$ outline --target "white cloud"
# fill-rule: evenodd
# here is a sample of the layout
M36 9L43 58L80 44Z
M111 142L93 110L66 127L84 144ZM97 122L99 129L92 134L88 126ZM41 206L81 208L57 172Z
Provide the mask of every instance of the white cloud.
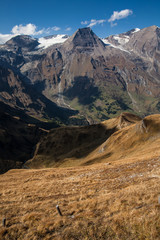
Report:
M91 19L93 20L87 21L82 21L81 24L83 25L87 25L88 24L87 28L88 27L92 27L99 24L102 24L107 21L105 19L99 20Z
M111 25L114 21L118 20L128 17L128 16L133 14L133 11L128 9L127 9L120 11L121 12L116 11L115 10L108 21L109 22L111 22Z
M57 31L61 30L60 29L60 27L54 26L53 28L52 26L52 30Z
M88 27L92 27L99 24L102 24L107 21L103 19L101 20L97 20L93 19L90 21L90 25L89 23Z
M66 31L71 31L71 29L73 28L69 27L64 30Z
M44 33L44 29L40 30L41 31L36 31L37 28L36 25L30 23L26 25L20 25L22 24L14 26L11 31L13 35L24 35L22 34L29 35L39 35Z
M88 21L82 21L81 23L82 25L86 25L90 22Z

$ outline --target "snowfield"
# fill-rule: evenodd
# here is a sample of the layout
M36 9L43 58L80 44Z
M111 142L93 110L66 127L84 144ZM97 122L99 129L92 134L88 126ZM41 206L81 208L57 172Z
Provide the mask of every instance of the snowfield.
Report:
M42 37L38 39L38 41L40 44L39 43L38 48L43 48L45 49L51 46L52 45L59 43L61 43L65 42L68 38L69 36L64 34L62 35L55 35L50 38L48 38Z

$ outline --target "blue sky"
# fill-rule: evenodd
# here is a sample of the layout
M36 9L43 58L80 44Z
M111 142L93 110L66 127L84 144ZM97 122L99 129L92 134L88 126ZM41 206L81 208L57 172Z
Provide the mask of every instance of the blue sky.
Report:
M79 28L90 26L95 33L100 37L106 37L110 35L124 32L134 28L142 28L154 25L160 26L160 0L150 0L146 1L142 0L120 0L70 0L43 0L39 1L33 0L1 0L0 29L0 39L6 38L13 35L20 34L29 34L36 37L53 34L66 34L71 35Z

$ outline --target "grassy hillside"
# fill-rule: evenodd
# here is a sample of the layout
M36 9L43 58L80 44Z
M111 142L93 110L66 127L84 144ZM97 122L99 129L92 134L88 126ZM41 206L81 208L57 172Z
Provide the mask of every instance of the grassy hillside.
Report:
M134 115L130 114L123 114L119 117L96 125L84 127L64 127L50 131L42 140L37 147L34 158L28 163L30 167L40 168L46 166L58 166L62 168L23 169L11 170L0 176L0 194L1 204L0 213L1 219L6 219L6 226L1 226L0 231L0 239L7 240L26 240L31 239L38 240L42 239L49 240L75 240L79 239L92 240L106 239L113 240L159 240L160 232L160 193L159 189L160 183L160 115L152 115L147 117L142 120ZM60 207L63 216L58 215L56 207L57 203Z
M115 240L159 240L160 232L160 205L158 201L160 181L160 164L159 157L142 160L137 157L133 162L120 160L108 163L95 164L88 167L64 168L33 170L11 170L0 177L0 188L1 204L0 213L1 219L6 217L6 227L0 227L0 239L7 240L26 240L30 239L39 240L41 239L50 240L54 239L59 240L75 240L79 239L92 240L106 239ZM63 216L59 216L55 206L59 204Z
M114 161L115 159L121 161L128 160L134 161L138 158L142 160L149 159L160 156L160 115L159 114L155 115L151 115L144 118L144 119L137 123L122 129L113 134L108 140L88 156L89 160L85 163L87 164L95 162L99 162Z
M53 129L37 144L37 148L33 158L25 164L32 168L53 167L57 167L85 165L91 163L96 162L100 162L103 157L104 162L106 158L101 146L105 143L107 139L109 140L113 134L113 133L117 132L118 135L120 130L127 126L130 128L133 124L137 123L142 120L133 114L127 113L122 113L119 117L108 120L98 124L82 127L64 127ZM107 151L107 157L112 155Z

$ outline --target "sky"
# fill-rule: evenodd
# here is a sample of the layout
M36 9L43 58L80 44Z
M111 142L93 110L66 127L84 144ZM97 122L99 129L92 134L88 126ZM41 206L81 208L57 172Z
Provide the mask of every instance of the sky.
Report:
M143 28L155 25L160 27L160 1L158 0L116 0L44 0L22 0L1 0L0 8L1 12L0 17L0 43L4 42L10 38L17 35L24 34L30 35L38 38L42 36L46 36L56 34L65 34L72 35L78 28L91 27L92 29L99 37L104 38L110 35L122 33L135 28Z

